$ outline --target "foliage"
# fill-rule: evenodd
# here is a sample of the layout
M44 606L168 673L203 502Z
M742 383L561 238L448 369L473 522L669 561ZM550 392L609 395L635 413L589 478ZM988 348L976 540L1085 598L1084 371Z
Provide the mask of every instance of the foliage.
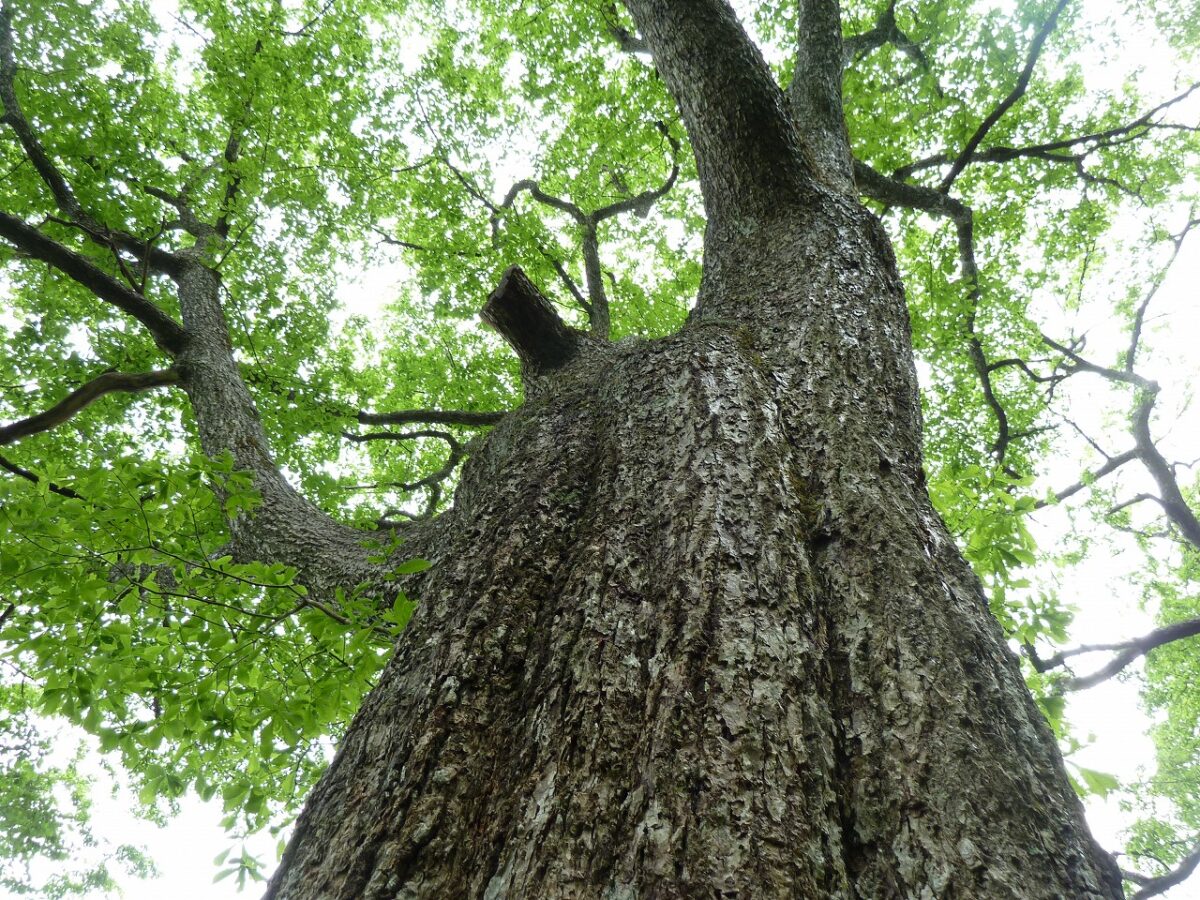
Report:
M512 356L474 318L504 268L517 261L577 325L586 325L585 232L568 212L509 187L525 178L586 214L664 185L677 164L680 180L650 208L606 218L596 231L615 337L667 335L681 324L698 287L702 218L693 160L672 101L644 55L621 50L633 26L617 7L600 1L516 6L485 0L428 0L404 4L339 0L205 0L13 4L18 95L48 152L92 215L167 249L187 246L178 204L228 225L230 240L220 267L234 350L284 472L320 507L357 526L445 508L453 481L420 483L469 446L476 429L454 424L412 440L347 443L361 410L510 408L520 401ZM13 477L0 478L0 638L8 735L0 811L44 809L0 827L2 859L59 858L88 835L85 802L65 814L54 802L56 785L83 790L75 763L50 763L35 724L46 716L78 726L135 779L143 805L164 815L187 790L223 802L231 830L258 830L292 815L375 677L413 605L403 596L382 615L368 590L348 587L331 610L279 565L233 562L225 552L229 515L252 514L258 498L229 459L205 459L182 390L111 395L4 453ZM988 589L995 614L1017 645L1045 648L1067 642L1072 606L1031 574L1038 565L1068 562L1061 548L1039 549L1029 526L1068 442L1055 387L1077 361L1048 349L1041 335L1094 308L1095 273L1134 243L1147 260L1167 242L1196 192L1196 158L1195 103L1167 104L1141 127L1126 128L1188 87L1147 83L1135 69L1121 84L1096 86L1087 53L1122 54L1120 28L1069 4L1028 88L986 138L985 157L963 168L952 193L973 210L976 277L968 277L954 227L922 210L878 202L905 276L924 388L928 482L935 501ZM854 153L877 171L931 186L1015 81L1032 37L1056 4L916 0L893 6L898 34L852 59L844 83ZM52 267L4 246L6 308L0 311L0 422L33 416L107 369L146 372L162 362L148 334ZM1160 753L1150 812L1130 846L1172 864L1200 832L1200 771L1195 767L1196 665L1186 643L1156 650L1145 677ZM171 291L61 215L17 140L0 140L0 208L141 288L168 313L179 311ZM1166 623L1198 616L1194 551L1155 571L1146 603ZM786 83L795 6L785 0L742 10ZM1200 15L1134 2L1120 15L1149 23L1183 62L1195 48ZM1139 325L1145 273L1131 269L1099 303L1123 339ZM1068 736L1059 674L1030 671L1031 684L1063 739ZM880 3L844 2L846 35L866 34L880 22ZM1109 775L1077 767L1080 792L1104 794L1116 787ZM220 861L228 875L255 877L260 863L244 855ZM1108 521L1114 496L1093 492L1088 515ZM1112 236L1133 215L1144 227L1132 237ZM1072 448L1074 473L1095 462Z

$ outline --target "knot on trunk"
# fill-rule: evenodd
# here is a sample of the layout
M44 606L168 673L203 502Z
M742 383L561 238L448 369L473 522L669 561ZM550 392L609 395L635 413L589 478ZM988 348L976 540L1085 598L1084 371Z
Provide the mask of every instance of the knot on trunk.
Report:
M496 329L514 349L521 360L523 374L526 379L561 368L575 358L586 338L582 333L565 325L552 305L518 266L511 266L504 273L498 286L489 297L481 312L481 318Z

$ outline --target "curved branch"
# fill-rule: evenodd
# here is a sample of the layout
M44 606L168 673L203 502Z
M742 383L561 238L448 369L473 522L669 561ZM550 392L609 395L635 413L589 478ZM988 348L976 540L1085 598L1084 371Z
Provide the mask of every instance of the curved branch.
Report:
M520 192L528 191L536 201L569 214L581 229L581 241L586 284L588 295L585 299L561 262L547 255L556 272L587 314L592 335L602 340L609 338L611 328L609 302L603 283L603 273L599 255L598 227L600 222L626 212L646 216L654 203L671 190L677 180L680 170L677 157L680 150L679 142L671 136L665 124L660 121L654 124L671 146L673 164L667 179L658 187L604 206L589 213L573 202L547 194L534 180L527 179L515 183L498 207L494 207L491 222L493 237L497 235L501 211L511 208Z
M1140 889L1132 896L1131 900L1147 900L1151 897L1157 896L1178 885L1191 876L1200 864L1200 842L1182 859L1176 869L1163 876L1138 881Z
M1060 15L1070 0L1059 0L1035 36L1027 55L1026 62L1019 76L1016 84L1007 96L1001 100L979 126L952 164L950 170L938 186L939 192L946 193L959 175L968 164L976 150L992 128L1024 94L1028 87L1034 69L1047 39L1056 26Z
M0 446L10 444L25 437L52 429L67 421L100 397L113 392L138 392L179 383L179 373L173 369L141 373L106 372L85 384L48 410L0 428Z
M1180 254L1184 241L1193 228L1200 224L1200 218L1189 218L1181 232L1171 236L1173 251L1170 257L1153 278L1150 288L1146 293L1136 311L1131 331L1129 347L1126 354L1125 367L1126 372L1132 372L1139 349L1147 310Z
M979 379L983 396L997 423L997 437L991 450L998 462L1003 462L1008 446L1013 438L1006 411L996 395L991 376L994 366L988 361L975 327L976 318L982 295L974 246L974 220L972 210L962 202L941 191L888 178L857 159L853 161L856 186L863 195L886 204L921 210L949 219L955 224L961 271L968 290L969 309L966 324L969 357Z
M1141 449L1136 447L1117 456L1111 457L1101 466L1073 484L1055 493L1053 501L1042 500L1037 502L1034 508L1039 509L1047 507L1053 502L1060 502L1078 493L1087 487L1131 461L1141 457Z
M138 292L110 276L86 258L56 242L22 220L0 211L0 236L30 256L49 264L90 290L94 295L116 307L141 322L148 330L158 345L172 356L178 354L184 345L184 330L179 324Z
M42 479L37 475L13 462L0 454L0 468L9 472L34 484L39 484ZM82 500L87 499L72 489L50 482L47 487L51 492L67 498Z
M1085 645L1059 652L1043 660L1030 647L1026 647L1027 654L1036 670L1042 672L1064 666L1067 660L1075 656L1097 652L1116 652L1116 656L1106 665L1089 675L1071 678L1064 685L1066 690L1083 690L1094 686L1116 675L1137 659L1166 644L1200 635L1200 617L1158 628L1139 638L1117 643Z
M919 66L928 72L932 69L927 58L921 48L904 33L898 26L895 15L896 0L890 0L870 30L866 32L843 39L843 65L847 66L886 44L890 44L913 59Z

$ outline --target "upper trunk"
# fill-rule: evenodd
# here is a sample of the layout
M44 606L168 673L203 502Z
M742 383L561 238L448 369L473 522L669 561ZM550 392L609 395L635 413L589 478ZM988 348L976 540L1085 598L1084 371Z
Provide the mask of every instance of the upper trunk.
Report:
M904 298L888 243L877 221L845 193L846 166L828 108L830 73L814 93L792 89L796 110L816 109L820 120L794 119L759 54L722 0L628 0L692 136L708 218L700 305L686 328L670 338L608 345L577 338L546 319L534 291L504 294L499 319L526 364L527 403L498 426L466 467L453 509L440 518L417 613L302 816L268 895L282 898L555 897L1118 898L1120 875L1090 837L1055 746L975 579L930 504L921 471L919 406ZM805 6L826 32L837 4L814 0ZM803 57L814 77L835 52Z

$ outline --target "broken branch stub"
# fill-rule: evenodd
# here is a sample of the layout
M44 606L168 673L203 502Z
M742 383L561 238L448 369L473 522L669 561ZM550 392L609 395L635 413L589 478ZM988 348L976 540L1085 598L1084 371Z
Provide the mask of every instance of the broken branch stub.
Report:
M563 322L551 304L518 266L510 266L480 312L482 320L495 328L513 348L530 374L539 374L560 368L572 360L579 352L583 335Z

